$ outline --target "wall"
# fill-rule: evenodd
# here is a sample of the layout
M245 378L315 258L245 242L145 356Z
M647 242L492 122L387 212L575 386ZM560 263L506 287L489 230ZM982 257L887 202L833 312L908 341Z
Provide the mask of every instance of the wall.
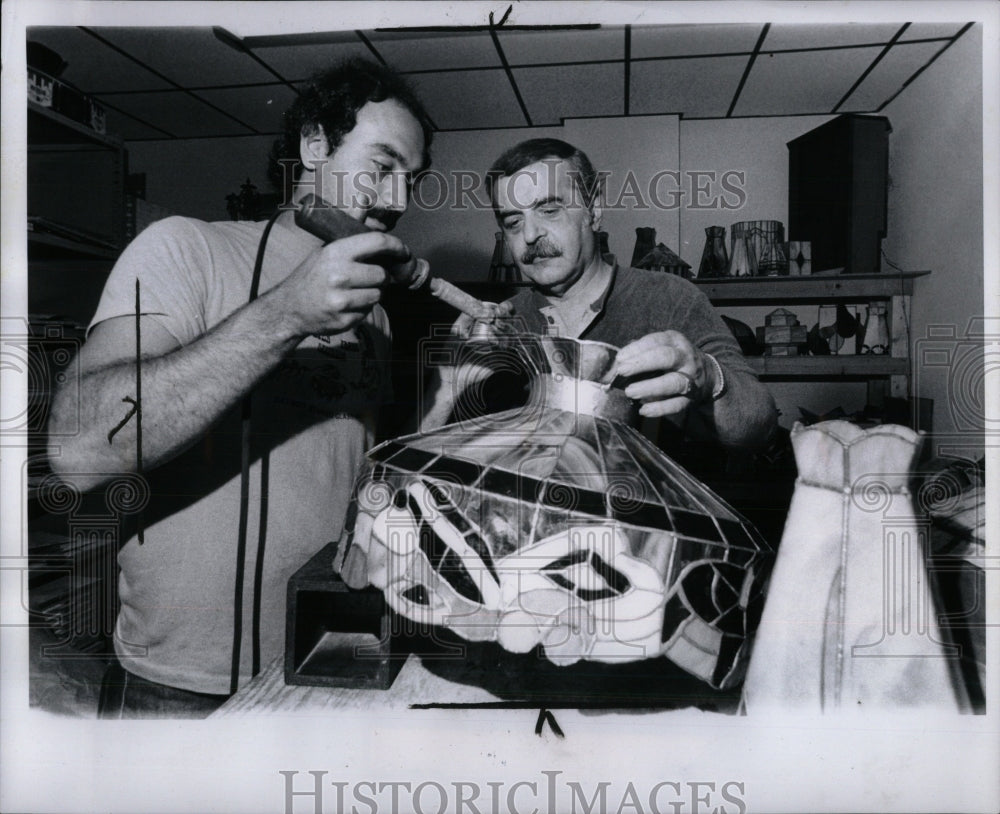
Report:
M610 173L606 183L609 203L604 215L603 228L609 232L609 249L626 262L631 258L637 227L651 226L657 229L657 239L676 251L678 230L677 211L657 211L648 206L646 186L660 169L678 168L678 119L673 116L631 118L628 123L628 139L624 139L622 123L620 119L585 119L565 121L564 126L466 132L446 132L435 135L433 170L447 178L452 191L444 208L434 205L441 196L441 186L429 178L395 232L430 261L437 274L455 281L483 280L487 275L495 243L496 223L482 187L465 196L454 194L456 173L463 173L480 180L496 157L506 149L523 140L538 137L562 138L586 151L597 170ZM639 182L639 196L622 195L630 189L623 180L630 171Z
M681 126L681 166L694 183L694 172L705 182L730 174L728 185L742 188L743 197L724 189L712 206L704 205L714 199L710 196L689 197L680 212L681 254L697 269L705 239L705 228L714 225L726 226L727 241L732 223L750 220L778 220L787 226L788 168L787 142L830 120L831 116L744 118L729 120L682 121Z
M651 227L656 230L656 240L679 254L679 214L677 209L663 208L656 201L670 203L678 186L675 176L661 173L676 173L680 166L679 143L679 118L675 116L630 117L627 121L616 118L567 120L565 124L565 138L588 153L597 170L608 172L603 227L609 234L609 248L623 264L630 261L636 241L636 228Z
M887 237L882 246L887 257L903 270L931 269L931 276L917 279L909 327L915 354L915 394L934 400L934 435L959 434L958 443L970 446L965 455L979 455L982 448L981 433L966 431L982 427L983 383L982 345L964 340L983 328L972 321L984 314L982 79L982 26L974 26L884 110L893 127L890 144L890 187ZM1000 333L994 323L989 332Z
M270 191L266 180L267 158L273 139L269 137L236 137L225 139L184 139L132 142L126 144L129 156L130 173L146 173L146 200L175 213L207 220L227 220L226 195L238 192L248 177L262 193Z

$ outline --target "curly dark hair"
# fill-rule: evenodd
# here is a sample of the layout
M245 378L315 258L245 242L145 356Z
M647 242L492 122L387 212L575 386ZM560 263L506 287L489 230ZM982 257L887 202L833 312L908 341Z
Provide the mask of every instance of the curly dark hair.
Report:
M408 109L420 123L424 138L423 168L429 166L433 126L423 106L405 80L393 69L366 59L354 58L336 64L316 72L299 92L298 97L283 115L284 133L274 143L269 156L267 177L276 190L281 190L286 181L283 162L295 161L295 179L301 172L299 148L302 135L312 135L320 126L326 137L329 151L333 152L356 124L358 111L367 103L394 99Z

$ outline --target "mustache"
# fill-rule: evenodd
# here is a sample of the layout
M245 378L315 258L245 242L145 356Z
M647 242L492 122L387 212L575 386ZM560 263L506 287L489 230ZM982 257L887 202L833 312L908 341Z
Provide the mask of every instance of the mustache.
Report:
M533 245L526 248L520 257L520 261L526 265L533 263L536 259L558 257L562 255L562 250L557 246L543 239Z

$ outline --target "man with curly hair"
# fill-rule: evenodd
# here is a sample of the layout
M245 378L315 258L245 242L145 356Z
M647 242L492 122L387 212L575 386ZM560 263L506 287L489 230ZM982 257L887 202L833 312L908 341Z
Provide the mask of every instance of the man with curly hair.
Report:
M70 486L89 491L142 466L150 501L123 532L119 560L120 609L113 641L118 659L105 676L99 713L105 717L205 716L283 650L286 580L317 550L340 534L357 468L374 437L374 415L388 387L389 326L379 301L387 264L407 258L409 249L388 233L408 205L411 178L428 165L432 126L419 101L395 72L369 61L353 60L315 75L285 115L285 133L272 154L271 171L291 203L316 192L370 230L325 245L295 224L292 207L282 207L269 224L169 218L150 226L127 247L112 271L77 362L82 378L57 392L50 425L50 465ZM140 412L121 424L128 407L123 401L139 402Z

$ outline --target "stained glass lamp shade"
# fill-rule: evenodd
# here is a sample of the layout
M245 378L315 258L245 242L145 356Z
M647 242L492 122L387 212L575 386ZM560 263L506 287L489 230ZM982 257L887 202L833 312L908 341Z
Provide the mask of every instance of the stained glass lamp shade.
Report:
M444 626L470 641L495 641L511 652L526 652L540 644L551 661L563 665L582 659L609 662L633 661L662 655L714 687L726 690L742 678L773 552L756 530L740 515L635 430L636 407L613 382L616 348L601 343L533 336L515 340L535 373L527 406L386 442L369 453L369 466L357 485L334 567L350 587L378 586L395 612L416 621Z

